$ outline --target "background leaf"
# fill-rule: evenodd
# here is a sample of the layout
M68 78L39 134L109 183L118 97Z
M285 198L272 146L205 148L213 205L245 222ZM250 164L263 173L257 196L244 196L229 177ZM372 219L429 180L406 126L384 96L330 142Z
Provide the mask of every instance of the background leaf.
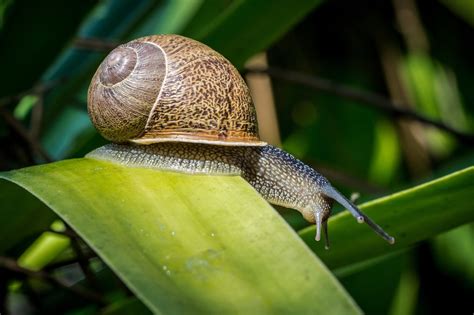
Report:
M106 142L97 133L87 117L86 94L89 81L98 64L113 46L143 35L166 32L179 33L205 41L243 68L246 58L264 50L269 65L331 80L336 83L369 91L405 104L406 108L416 111L466 133L474 132L474 92L472 88L474 60L472 5L470 0L436 1L346 1L342 0L324 1L198 0L186 1L164 0L121 0L83 1L67 4L52 0L36 4L23 0L0 0L0 56L5 79L0 90L0 170L8 170L46 162L18 132L18 125L55 160L81 156ZM323 173L345 194L360 193L360 203L388 194L473 165L473 146L439 130L374 109L370 104L352 101L336 93L322 93L280 78L271 78L265 94L273 95L283 147ZM397 244L399 251L393 253L365 260L371 255L370 246L377 250L383 243L365 227L357 224L344 215L331 223L332 247L329 254L345 247L338 238L337 226L339 221L351 231L346 240L354 240L354 233L366 235L368 246L333 271L366 314L417 314L452 313L454 304L458 313L472 312L472 258L474 254L472 224L436 236L431 228L428 235L410 234L411 237L431 237L423 241ZM97 314L106 310L134 309L133 296L91 249L78 239L96 285L78 264L80 254L70 246L55 258L50 248L37 252L42 271L66 281L69 285L100 293L105 300L101 305L24 274L0 268L0 313L33 311L46 314L57 313ZM56 217L46 206L14 184L3 182L0 194L0 254L14 263L31 252L31 248L39 249L37 238L47 233ZM383 217L385 205L367 206L369 214L395 231L406 223L401 218ZM278 209L296 231L308 225L297 211ZM448 219L440 224L441 233L459 212L448 208L442 214ZM402 205L403 196L397 195L386 205ZM407 207L418 213L419 200L417 196ZM450 200L453 206L462 203L461 199ZM439 195L449 194L438 187ZM401 210L403 218L411 217ZM310 232L308 241L314 246ZM335 213L343 209L335 206ZM440 210L438 203L432 209Z
M361 205L362 210L396 238L395 246L390 246L374 236L373 232L365 226L356 223L351 215L347 212L341 213L331 218L328 223L331 231L332 242L336 245L329 251L324 251L313 243L314 227L305 228L299 233L306 242L330 268L339 268L357 262L392 252L397 249L407 248L420 241L434 236L445 231L474 220L471 197L474 192L474 166L433 181Z
M279 0L270 2L263 0L240 0L234 2L226 8L226 10L197 31L193 30L185 31L184 34L200 40L218 51L230 60L236 67L241 68L246 60L256 53L265 49L293 26L297 21L301 19L312 9L322 2L319 0L297 0L290 3L283 0Z
M45 3L17 0L8 7L0 33L0 64L2 71L9 79L4 81L0 89L0 97L20 92L28 88L38 80L47 67L59 54L73 34L77 31L78 25L96 2L92 0L76 1L69 3L58 0L50 0ZM16 47L16 49L5 49L8 47Z

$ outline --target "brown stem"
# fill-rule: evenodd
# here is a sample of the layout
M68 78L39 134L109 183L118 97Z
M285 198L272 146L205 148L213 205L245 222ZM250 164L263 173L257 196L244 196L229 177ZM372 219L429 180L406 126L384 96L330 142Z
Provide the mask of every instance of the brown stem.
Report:
M26 142L30 148L30 152L29 157L31 162L35 162L35 158L34 154L43 158L47 162L54 161L43 148L38 139L42 122L43 110L43 102L45 93L65 80L65 78L46 82L37 83L34 87L17 94L0 98L0 115L16 134ZM6 108L6 106L19 101L25 96L32 94L38 96L38 101L32 109L31 126L31 130L29 130L20 123Z
M0 268L0 314L2 314L6 313L7 309L6 308L7 303L6 302L8 291L8 283L10 279L11 273L10 271L4 268Z
M11 128L22 138L27 142L33 152L37 153L40 156L47 162L52 162L53 160L37 140L33 138L29 131L6 109L0 106L0 115Z
M62 79L54 80L46 82L42 82L37 84L31 88L14 95L7 96L0 98L0 107L5 106L13 102L17 102L23 98L25 96L30 94L43 95L50 90L58 85L62 83L67 79L63 78Z
M57 231L53 229L49 228L47 231L61 235L63 235L70 238L80 239L80 236L75 232L72 229L68 228L63 231Z
M43 116L44 102L44 98L43 94L39 94L37 102L34 105L32 109L31 114L30 133L33 139L39 139L41 134L41 129Z
M431 161L430 153L428 149L426 135L426 130L418 121L396 120L396 124L402 151L405 157L409 171L416 178L427 176L430 172L432 162ZM401 60L401 54L395 45L391 44L389 40L381 34L378 36L376 41L378 45L380 58L383 71L387 85L388 91L392 98L400 100L409 105L409 97L399 72Z
M54 277L47 273L43 271L33 271L19 266L15 260L11 258L0 256L0 267L25 276L42 280L47 282L54 286L58 287L71 292L83 298L99 304L101 305L105 305L105 301L101 295L95 292L90 291L78 285L70 286L63 281Z
M74 264L79 262L77 256L73 258L63 260L53 263L49 264L42 269L48 272L65 266L66 266ZM90 252L86 252L88 253L84 253L84 258L88 260L97 257L96 253Z
M260 75L262 74L254 75L250 73L245 76L257 113L260 138L271 145L281 147L281 141L276 110L275 105L270 77L267 75ZM251 68L256 67L268 67L268 63L266 53L263 52L256 55L246 62L246 66Z
M462 143L471 145L474 144L474 135L460 131L439 121L434 120L423 115L410 110L410 105L391 101L385 97L374 93L357 89L315 76L308 75L303 73L271 67L267 68L261 69L254 68L245 70L248 72L268 74L272 77L294 83L300 84L311 88L347 98L356 101L360 102L383 111L395 117L401 117L421 122L428 125L436 127L453 135Z
M83 251L79 242L79 238L75 237L71 237L70 239L71 241L71 245L76 255L77 259L77 261L81 269L85 276L86 280L92 288L98 290L99 286L96 278L94 274L90 268L89 262L89 258L87 257Z
M74 46L79 49L89 50L99 52L108 52L110 51L122 43L118 42L105 40L98 38L76 38L74 41Z
M74 251L76 255L75 259L59 263L61 265L56 265L52 268L48 265L48 269L52 269L57 268L65 265L74 263L78 263L88 282L93 288L98 289L99 287L95 276L90 268L89 263L89 259L93 257L97 257L95 254L93 255L86 254L81 247L80 241L81 239L75 231L68 226L64 231L57 231L49 229L50 232L66 236L71 239L71 246Z
M416 3L414 0L392 0L397 23L409 50L413 52L428 52L430 47L429 40L420 18Z

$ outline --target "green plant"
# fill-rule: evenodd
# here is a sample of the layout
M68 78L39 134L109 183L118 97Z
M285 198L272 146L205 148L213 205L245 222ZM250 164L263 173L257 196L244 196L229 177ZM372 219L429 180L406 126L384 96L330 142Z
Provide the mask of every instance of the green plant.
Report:
M419 4L418 11L413 1L397 1L368 8L363 2L277 1L173 1L83 1L73 9L56 0L43 7L17 0L0 4L0 63L7 79L0 87L0 167L6 171L0 175L0 311L79 314L212 313L316 313L421 314L443 309L437 288L451 287L453 305L462 311L474 285L472 258L472 223L474 216L470 195L474 192L472 118L474 95L471 89L470 46L458 47L453 38L466 43L474 30L440 4ZM248 57L267 49L270 67L266 69L247 66L246 78L269 74L274 80L274 94L284 148L322 171L344 191L361 190L364 211L398 239L394 247L385 243L366 227L356 224L347 212L337 213L330 221L331 250L314 241L314 227L307 227L297 212L278 209L286 222L239 176L191 176L147 169L129 168L84 158L84 154L104 143L91 126L85 108L86 87L99 61L115 44L150 33L180 33L201 40L218 50L243 70ZM412 34L392 28L405 4L416 18L404 22L419 28ZM394 107L391 98L415 107ZM391 94L389 99L363 90ZM456 13L461 6L445 3ZM311 76L316 72L334 81ZM24 36L24 25L29 25L29 36ZM357 104L372 104L366 109Z

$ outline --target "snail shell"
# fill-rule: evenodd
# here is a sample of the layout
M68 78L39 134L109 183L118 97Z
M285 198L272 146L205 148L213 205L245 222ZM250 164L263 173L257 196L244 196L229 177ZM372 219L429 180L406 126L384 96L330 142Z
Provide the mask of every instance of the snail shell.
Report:
M113 50L101 64L93 77L88 93L88 110L94 125L105 138L114 142L133 142L143 144L162 142L192 142L225 145L252 146L262 146L267 144L259 140L255 109L248 88L239 73L227 59L207 46L191 39L176 35L155 35L141 38L122 45Z

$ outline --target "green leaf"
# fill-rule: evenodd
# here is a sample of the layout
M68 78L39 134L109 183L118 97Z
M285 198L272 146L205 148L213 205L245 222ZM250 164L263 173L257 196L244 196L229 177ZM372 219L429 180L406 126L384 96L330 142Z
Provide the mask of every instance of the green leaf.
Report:
M440 2L444 4L446 6L452 11L467 22L471 24L471 26L474 26L474 3L470 0L440 0Z
M14 110L13 114L16 119L21 120L25 119L25 118L38 101L38 96L36 95L25 95L19 102L16 106Z
M100 315L121 315L136 314L140 314L144 315L147 314L151 314L149 310L136 298L129 298L127 299L118 301L112 304L102 311Z
M241 177L183 175L147 169L131 168L89 159L74 159L0 174L0 178L16 183L26 190L23 195L33 194L52 209L82 237L153 312L167 314L254 313L289 314L319 313L330 314L352 314L360 311L337 281L275 211ZM7 182L0 181L0 195ZM22 209L20 202L15 209Z
M10 250L18 244L26 240L38 235L42 232L47 229L55 217L54 213L48 210L47 206L42 203L39 203L35 197L29 194L25 194L22 188L16 185L2 181L0 191L0 254L4 254L5 252Z
M471 223L445 233L434 238L431 244L433 252L433 256L436 258L435 262L438 266L439 269L463 282L473 288L474 288L474 266L472 262L474 261L474 224Z
M184 31L184 35L193 37L205 43L231 60L233 64L239 68L243 66L246 60L255 54L265 49L278 39L313 9L323 1L319 0L295 0L290 2L283 0L270 1L260 0L242 0L235 1L225 9L222 13L211 20L205 20L202 25L198 26L193 24L196 28L192 30L190 29ZM213 0L209 5L212 5Z
M233 1L225 0L207 0L203 1L195 13L189 20L186 25L184 29L182 29L180 33L184 35L192 38L196 38L211 24L217 19L219 15L224 14L229 6L231 6Z
M50 0L46 3L26 0L15 0L10 6L3 20L2 33L0 37L0 67L4 76L8 77L8 80L3 80L0 89L0 96L11 95L29 89L39 78L43 72L54 60L74 34L80 22L92 8L95 2L91 0L66 2L59 0Z
M18 259L19 266L36 271L41 269L49 263L55 258L69 247L70 243L70 239L66 236L51 232L47 231L42 234Z
M83 138L92 138L95 132L87 112L73 107L65 107L62 112L62 114L57 116L55 120L51 121L43 137L42 144L53 159L59 160L74 153L74 149L82 145L86 141L79 141Z
M162 7L155 9L151 17L148 18L143 24L144 24L139 31L134 34L137 37L145 36L155 34L168 34L179 33L184 27L190 19L196 12L202 4L203 0L175 0L166 2Z
M338 268L386 254L411 246L418 242L432 237L443 232L474 220L474 212L472 208L472 197L474 193L474 166L418 186L364 204L359 207L376 222L397 239L395 245L389 245L375 235L366 225L358 224L346 211L331 218L328 223L330 231L331 240L333 245L329 251L324 251L314 243L314 227L305 228L299 232L303 239L330 268Z

